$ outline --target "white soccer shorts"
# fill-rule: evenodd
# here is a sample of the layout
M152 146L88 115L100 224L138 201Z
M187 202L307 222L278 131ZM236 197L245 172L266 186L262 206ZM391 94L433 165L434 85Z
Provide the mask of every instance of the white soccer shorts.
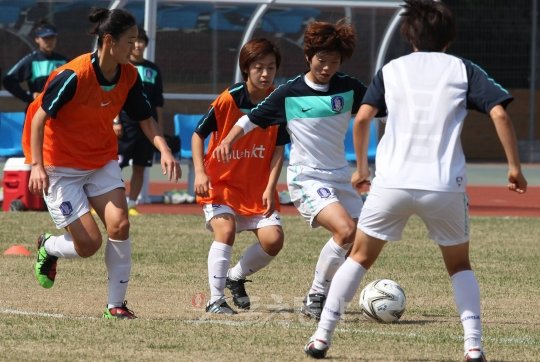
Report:
M46 171L49 177L49 183L48 194L43 196L50 214L58 229L64 228L82 216L90 211L90 204L88 198L101 195L117 188L125 188L122 178L121 170L116 160L109 162L100 169L90 170L85 170L63 167L47 167Z
M352 219L358 219L363 205L363 201L357 190L352 187L351 182L351 174L348 166L340 169L332 170L327 170L315 169L310 167L297 165L287 167L287 178L289 193L292 201L300 213L313 229L320 226L315 219L319 212L331 203L338 202L345 208Z
M469 241L468 197L466 193L456 192L446 192L406 189L394 189L372 186L361 213L358 227L367 234L373 237L387 241L396 241L401 240L403 230L410 216L417 215L422 219L429 232L429 238L442 246L449 246L456 245Z
M269 226L281 226L280 216L279 212L275 211L267 218L261 215L245 216L237 214L232 208L226 205L218 204L206 204L202 206L206 222L206 229L213 232L213 229L210 222L216 216L223 214L230 214L235 217L236 225L236 232L239 233L246 230L255 230Z

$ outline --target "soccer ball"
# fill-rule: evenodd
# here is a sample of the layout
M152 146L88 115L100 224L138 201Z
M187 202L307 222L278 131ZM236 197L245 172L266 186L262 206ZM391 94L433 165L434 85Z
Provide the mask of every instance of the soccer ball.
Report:
M406 296L401 286L393 280L387 279L378 279L366 285L361 292L359 302L362 314L369 320L381 323L389 323L397 321L404 313L406 305Z

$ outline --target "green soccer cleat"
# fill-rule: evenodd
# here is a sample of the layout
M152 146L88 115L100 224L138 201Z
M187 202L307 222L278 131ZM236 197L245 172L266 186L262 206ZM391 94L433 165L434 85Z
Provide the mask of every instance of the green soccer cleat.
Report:
M52 234L44 233L38 238L37 243L37 260L34 267L35 275L40 285L44 288L51 288L54 284L56 274L56 270L58 257L54 256L48 254L44 246L46 240L50 238Z
M106 308L104 314L103 313L103 318L108 319L114 319L118 320L125 319L135 319L137 318L132 310L128 309L127 306L127 301L124 301L121 307Z

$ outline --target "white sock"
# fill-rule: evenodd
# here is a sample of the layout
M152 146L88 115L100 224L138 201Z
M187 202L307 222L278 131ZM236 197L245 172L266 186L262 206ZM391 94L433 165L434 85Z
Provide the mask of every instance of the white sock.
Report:
M133 200L128 198L127 200L128 208L128 209L133 208L137 207L136 206L136 200Z
M81 257L76 252L72 237L70 233L66 233L58 236L51 236L46 240L44 245L45 249L49 255L51 255L62 258L77 258Z
M332 335L337 325L347 306L351 301L357 290L363 277L367 271L363 266L355 261L351 257L347 259L335 274L334 280L331 284L318 326L317 330L315 334L315 338L325 340L330 346Z
M454 299L462 324L464 330L465 352L472 347L481 347L482 328L481 326L480 303L480 292L477 280L472 270L466 270L456 273L451 277L454 294Z
M348 248L342 248L335 242L333 238L330 238L321 251L319 257L316 267L315 274L309 294L321 293L322 294L327 295L330 285L335 273L345 260L345 257L348 251ZM348 244L349 249L352 244Z
M224 297L224 292L228 269L229 269L232 251L232 246L216 241L214 241L210 248L208 256L208 274L210 290L211 293L209 302L212 303L221 298Z
M130 274L132 261L131 254L131 242L129 238L126 240L115 240L108 238L105 253L105 261L108 272L108 308L117 307L122 306L126 295Z
M258 241L257 241L246 249L243 255L235 266L229 270L228 277L233 280L237 280L244 279L248 276L260 270L266 266L272 261L274 257L266 253Z

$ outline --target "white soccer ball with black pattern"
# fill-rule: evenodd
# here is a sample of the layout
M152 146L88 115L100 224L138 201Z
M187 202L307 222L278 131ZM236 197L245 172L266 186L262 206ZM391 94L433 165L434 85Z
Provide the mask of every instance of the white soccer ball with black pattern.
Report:
M406 297L403 288L395 281L388 279L380 279L371 282L365 286L361 292L359 302L362 314L369 320L381 323L391 323L400 319L404 312L406 307Z

